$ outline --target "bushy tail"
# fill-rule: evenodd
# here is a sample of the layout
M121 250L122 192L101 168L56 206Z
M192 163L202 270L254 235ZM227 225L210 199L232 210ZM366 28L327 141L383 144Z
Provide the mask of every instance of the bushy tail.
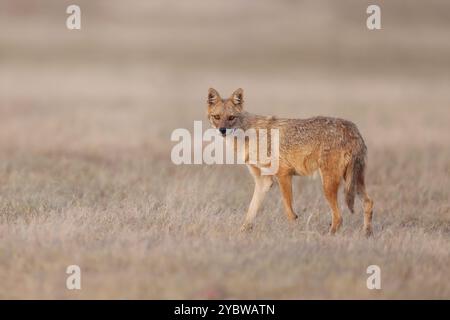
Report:
M364 185L365 164L366 154L366 149L364 146L360 151L352 155L350 160L348 164L344 175L345 185L345 197L346 203L349 209L353 214L354 210L354 202L356 193L359 187Z

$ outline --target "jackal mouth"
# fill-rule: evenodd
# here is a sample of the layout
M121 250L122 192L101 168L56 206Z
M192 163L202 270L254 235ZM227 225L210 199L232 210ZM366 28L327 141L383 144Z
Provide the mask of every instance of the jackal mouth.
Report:
M238 129L234 128L220 128L218 129L219 133L223 136L221 137L226 137L228 135L233 135L236 131Z

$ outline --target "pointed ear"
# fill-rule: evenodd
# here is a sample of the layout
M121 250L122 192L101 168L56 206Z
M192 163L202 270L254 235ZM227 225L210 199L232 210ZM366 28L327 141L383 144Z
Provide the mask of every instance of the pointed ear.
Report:
M208 106L211 106L217 103L221 98L219 94L215 89L211 88L209 88L208 92L208 96L207 100Z
M244 101L243 98L243 89L239 88L240 89L235 90L231 96L230 99L232 101L234 105L239 106L242 110Z

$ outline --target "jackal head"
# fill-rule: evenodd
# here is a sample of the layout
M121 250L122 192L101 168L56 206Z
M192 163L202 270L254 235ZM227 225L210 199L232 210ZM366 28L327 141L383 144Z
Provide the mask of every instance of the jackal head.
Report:
M226 136L227 133L229 133L235 129L241 128L243 113L242 115L243 107L243 90L240 88L234 91L232 95L227 99L222 99L219 94L215 89L211 88L208 90L207 109L208 118L213 128L217 128L222 136Z

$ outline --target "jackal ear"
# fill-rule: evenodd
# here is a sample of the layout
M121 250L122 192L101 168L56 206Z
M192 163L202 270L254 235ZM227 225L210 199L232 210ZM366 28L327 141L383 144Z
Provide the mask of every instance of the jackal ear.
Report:
M213 88L209 88L208 92L208 96L207 101L208 105L211 106L217 103L221 98L218 92Z
M242 109L244 101L243 98L243 89L239 88L240 89L235 90L231 96L230 98L234 105L238 106Z

